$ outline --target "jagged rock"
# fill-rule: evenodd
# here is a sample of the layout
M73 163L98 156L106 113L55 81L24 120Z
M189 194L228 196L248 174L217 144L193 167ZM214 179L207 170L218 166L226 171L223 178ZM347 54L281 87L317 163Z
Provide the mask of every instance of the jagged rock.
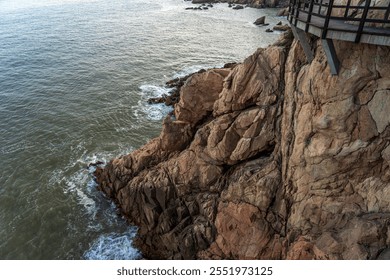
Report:
M185 82L180 91L181 100L175 111L176 119L165 118L161 135L130 154L114 159L103 168L98 166L95 175L100 189L116 202L122 214L139 228L136 244L147 258L182 259L208 258L215 259L389 259L390 234L390 121L386 109L389 105L390 87L390 47L334 41L341 65L339 76L332 76L320 40L311 40L315 59L309 64L299 43L292 40L291 31L286 31L278 42L265 49L259 49L242 63L231 69L213 69L194 75Z
M178 120L195 124L212 112L214 103L223 87L223 81L230 71L227 69L216 69L205 72L194 74L187 80L180 93L180 101L175 107L175 115Z
M244 9L244 6L240 5L237 5L232 8L233 9L235 10Z
M259 18L253 23L256 25L261 25L265 24L265 16L263 16Z
M223 68L233 68L238 64L235 62L232 62L224 64Z
M287 24L283 25L277 25L273 27L273 30L278 31L284 31L282 32L289 30L290 28L291 27Z
M238 111L250 106L258 105L263 106L269 106L277 101L277 92L282 90L281 86L278 82L283 75L284 67L284 61L287 55L284 49L278 46L273 46L266 49L259 49L256 53L244 60L244 62L236 66L225 80L223 89L218 99L214 104L214 116L220 115L235 111Z
M277 12L276 16L288 16L288 9L289 11L288 7L286 8L281 9Z

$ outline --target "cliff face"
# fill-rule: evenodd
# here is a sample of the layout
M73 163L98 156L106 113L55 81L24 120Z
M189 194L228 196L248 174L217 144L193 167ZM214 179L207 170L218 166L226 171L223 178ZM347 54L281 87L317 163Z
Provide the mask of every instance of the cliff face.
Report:
M306 259L363 259L390 258L390 113L390 48L343 42L335 42L337 52L342 65L339 76L331 76L320 41L312 40L315 56L313 63L308 64L301 48L288 31L275 45L258 51L231 70L216 69L193 75L181 89L181 98L175 109L176 120L165 118L160 136L132 153L113 160L103 169L98 169L96 173L100 189L117 202L123 214L133 223L139 226L137 244L147 258L175 258Z

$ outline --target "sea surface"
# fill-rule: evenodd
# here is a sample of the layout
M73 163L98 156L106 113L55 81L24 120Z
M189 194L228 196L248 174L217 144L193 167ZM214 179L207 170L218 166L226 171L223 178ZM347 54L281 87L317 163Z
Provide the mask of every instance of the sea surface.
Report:
M172 109L163 105L147 105L147 99L169 92L163 85L167 80L205 68L222 66L226 62L241 61L260 47L265 47L277 39L278 33L267 33L251 23L264 14L272 25L283 19L272 17L277 10L260 10L248 8L236 11L228 8L226 4L219 4L208 10L200 11L185 10L191 3L180 0L0 0L0 259L136 259L143 256L131 245L137 231L116 214L115 206L98 192L92 177L93 168L89 164L98 161L106 162L113 157L130 152L159 134L162 118Z

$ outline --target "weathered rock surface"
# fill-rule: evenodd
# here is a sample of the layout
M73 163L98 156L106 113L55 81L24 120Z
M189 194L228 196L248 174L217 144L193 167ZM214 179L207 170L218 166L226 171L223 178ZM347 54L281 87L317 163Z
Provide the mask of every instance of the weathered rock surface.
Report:
M323 49L319 40L312 41L315 57L309 65L300 46L292 37L291 32L286 32L276 44L265 49L260 49L242 63L231 69L215 69L194 75L185 82L180 91L180 102L174 106L176 119L165 118L161 135L132 153L113 160L102 169L97 169L96 176L100 189L116 202L123 215L139 228L137 244L147 258L190 259L200 258L271 259L388 259L390 243L390 120L388 112L390 104L390 48L335 41L335 47L342 65L338 76L331 75Z
M259 18L253 23L256 25L264 25L265 23L265 18L267 17L263 16Z

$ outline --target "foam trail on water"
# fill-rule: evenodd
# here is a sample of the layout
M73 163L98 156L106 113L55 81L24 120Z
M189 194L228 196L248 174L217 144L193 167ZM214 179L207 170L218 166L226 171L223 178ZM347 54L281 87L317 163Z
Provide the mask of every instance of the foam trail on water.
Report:
M99 236L92 244L89 249L84 254L84 259L91 260L132 260L141 258L140 252L136 249L132 247L133 239L135 236L136 232L134 228L131 228L129 231L123 234L112 233Z

